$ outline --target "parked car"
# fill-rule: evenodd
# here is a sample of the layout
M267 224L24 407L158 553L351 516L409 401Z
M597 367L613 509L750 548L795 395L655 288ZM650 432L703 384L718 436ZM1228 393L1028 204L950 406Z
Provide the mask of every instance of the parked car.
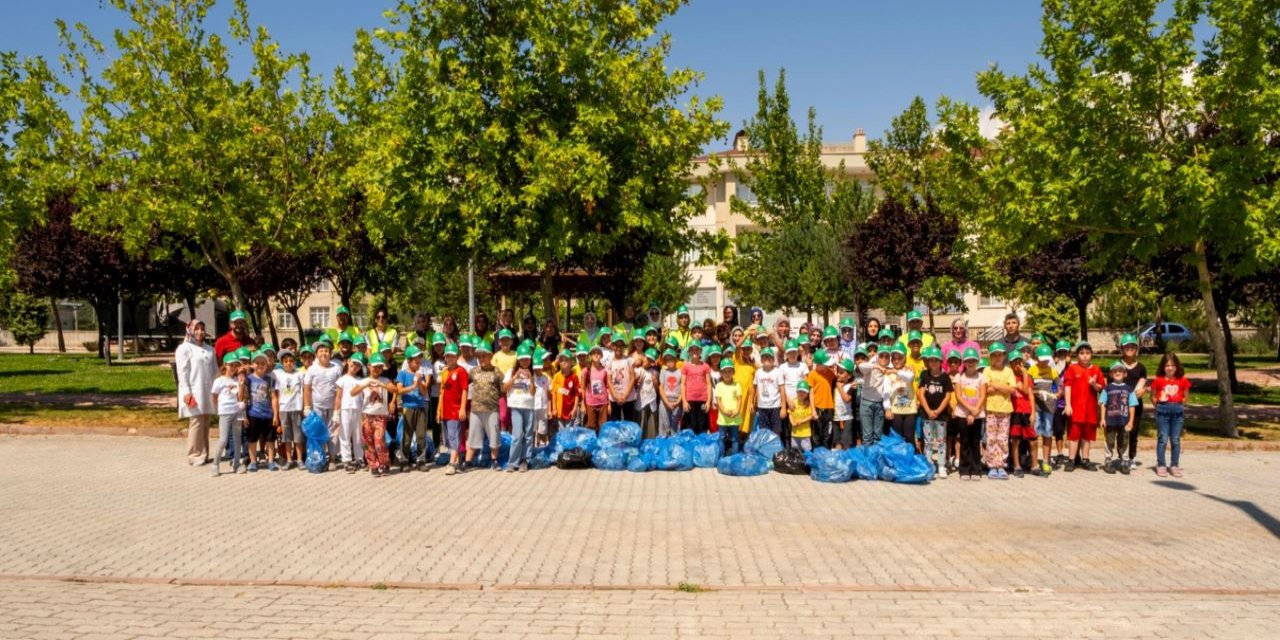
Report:
M1166 344L1170 344L1191 341L1194 337L1193 333L1184 325L1165 321L1162 328L1163 338ZM1157 336L1156 325L1153 323L1143 328L1139 334L1140 347L1145 348L1155 348Z

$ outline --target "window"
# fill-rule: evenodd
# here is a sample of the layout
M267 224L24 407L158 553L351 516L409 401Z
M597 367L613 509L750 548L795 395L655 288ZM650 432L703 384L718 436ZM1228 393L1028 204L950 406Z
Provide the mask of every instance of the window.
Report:
M748 204L753 205L758 204L758 199L750 187L744 183L738 182L735 187L735 194L737 198Z
M1001 308L1006 306L1005 302L1000 296L986 295L981 295L979 299L979 305L983 308Z
M691 183L686 190L686 195L690 197L698 197L700 196L705 197L706 191L702 185L698 183Z
M356 327L369 327L368 318L368 311L356 309L352 313L352 324Z
M281 329L296 329L294 318L291 314L284 310L278 311L277 326Z
M315 292L329 292L331 289L331 282L327 279L321 279L317 284L315 288Z
M713 286L709 288L698 288L695 292L689 306L692 308L703 309L716 309L716 290Z
M330 309L327 307L313 307L309 308L309 320L310 328L328 328L330 324Z

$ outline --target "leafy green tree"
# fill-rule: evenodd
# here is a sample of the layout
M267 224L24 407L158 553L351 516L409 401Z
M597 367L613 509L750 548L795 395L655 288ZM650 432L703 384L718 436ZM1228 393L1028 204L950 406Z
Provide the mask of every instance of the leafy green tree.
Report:
M931 199L899 199L891 197L881 201L872 216L844 241L855 257L845 265L852 278L868 284L881 293L900 293L908 309L915 305L917 291L930 279L957 275L951 259L953 249L961 237L958 218L944 214Z
M1167 249L1188 254L1195 268L1200 297L1208 317L1218 317L1209 247L1240 258L1224 268L1243 275L1267 267L1280 259L1280 193L1276 190L1280 148L1275 132L1280 129L1280 56L1276 55L1280 26L1275 3L1232 0L1181 1L1170 4L1152 0L1051 0L1044 2L1042 60L1018 76L993 68L979 75L979 87L1007 126L998 139L999 156L992 164L1001 205L993 209L995 226L1015 238L1036 235L1062 236L1084 231L1100 253L1146 260ZM1221 430L1229 438L1237 435L1224 335L1218 323L1209 322L1208 331L1219 382ZM1196 29L1213 34L1202 44Z
M649 302L656 302L661 309L674 310L678 305L687 303L697 290L697 280L690 274L688 261L676 256L667 256L651 253L645 257L639 280L635 289L628 299L638 309L646 309ZM615 308L620 314L621 309Z
M1075 304L1070 297L1062 294L1033 291L1022 297L1021 302L1026 305L1026 330L1042 333L1053 341L1063 339L1073 342L1082 337L1080 318Z
M780 70L771 94L763 71L759 72L758 110L744 128L749 152L741 162L729 159L736 179L750 188L758 200L749 203L733 195L730 201L731 210L751 220L760 229L740 231L720 277L739 300L749 300L771 309L821 311L824 315L860 298L861 289L841 277L842 273L832 266L844 263L845 251L842 241L867 214L871 205L871 193L846 176L844 164L829 169L822 161L822 129L816 125L816 110L809 108L806 130L802 134L790 114L790 101L785 82L785 70Z
M45 336L49 322L50 307L46 301L19 291L11 291L4 298L1 310L2 326L10 332L17 344L28 346L30 353L34 353L34 345Z
M433 259L454 267L472 261L541 273L544 315L552 314L552 276L559 267L596 264L635 233L687 246L698 236L688 233L687 221L704 207L702 199L688 192L692 158L710 141L725 132L726 125L716 118L720 99L704 101L690 95L700 76L692 70L668 67L669 36L658 33L658 24L684 4L684 0L626 0L604 3L591 0L401 1L389 15L390 27L377 33L396 61L396 91L391 100L391 134L387 139L383 192L368 194L376 207L385 193L388 224L426 230L443 241L431 244Z

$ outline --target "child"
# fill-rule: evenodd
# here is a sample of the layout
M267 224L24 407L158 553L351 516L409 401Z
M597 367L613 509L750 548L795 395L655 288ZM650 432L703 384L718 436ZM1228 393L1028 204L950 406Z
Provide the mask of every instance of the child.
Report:
M1183 426L1185 401L1190 388L1189 380L1185 376L1184 368L1176 354L1169 352L1164 355L1158 369L1159 374L1152 383L1151 390L1156 411L1157 433L1157 475L1164 478L1168 473L1175 477L1182 478L1182 471L1179 465L1180 459L1180 439ZM1171 449L1171 467L1165 468L1165 446L1167 442Z
M710 368L712 401L708 403L708 424L710 433L718 433L718 413L714 401L714 391L721 379L720 363L722 356L719 346L715 344L706 345L704 340L704 360Z
M668 347L663 354L663 366L658 375L658 382L660 389L659 399L661 404L659 408L658 435L663 437L673 435L678 431L683 415L683 411L680 399L682 395L683 381L681 373L676 367L676 352Z
M609 420L635 421L636 380L634 363L627 352L627 345L625 340L618 340L613 342L613 360L607 364L609 381L610 409Z
M1126 381L1127 369L1124 363L1118 360L1112 363L1109 369L1109 381L1099 395L1101 425L1105 432L1107 455L1103 468L1106 473L1113 474L1119 471L1127 476L1130 472L1131 460L1125 457L1128 450L1128 438L1134 427L1135 408L1138 402L1132 386Z
M304 376L315 360L315 354L313 346L305 343L298 352L299 358L301 362L297 369L299 373Z
M953 419L947 422L947 450L950 455L948 473L954 473L958 471L961 448L959 428L959 422ZM957 379L963 370L962 352L957 350L950 350L946 356L946 370L952 382L953 392L957 387ZM953 399L958 397L953 393ZM953 413L955 404L953 401Z
M731 455L738 452L739 444L739 435L742 422L743 393L734 376L734 364L731 358L722 358L720 365L720 381L715 385L714 402L720 421L720 433L724 455Z
M303 413L308 414L314 410L330 427L330 438L327 446L329 465L336 465L339 458L338 447L338 431L336 427L339 421L334 419L334 410L341 407L335 404L337 382L343 375L343 366L331 359L331 347L327 342L317 341L314 346L316 357L314 363L310 366L303 378Z
M1024 477L1023 449L1026 448L1026 455L1029 459L1029 467L1034 475L1040 475L1037 445L1036 429L1033 425L1033 385L1031 377L1026 370L1023 353L1017 352L1012 356L1011 365L1014 378L1013 413L1011 417L1010 430L1012 461L1014 475L1019 478Z
M786 416L787 405L785 391L785 383L782 372L774 367L775 358L773 349L767 347L761 350L761 368L755 372L753 383L758 421L757 428L766 429L782 437L782 421Z
M579 376L575 372L575 361L569 350L565 348L558 357L559 370L553 378L551 390L553 421L549 422L548 443L554 436L556 431L575 422L581 410L581 384Z
M1014 372L1006 366L1006 348L1003 342L994 342L989 349L989 365L984 372L987 381L986 412L986 448L985 463L989 469L987 477L994 479L1007 480L1009 476L1005 469L1006 462L1009 455L1009 445L1011 418L1014 409L1012 398L1015 392L1016 381Z
M925 454L935 465L938 477L945 479L947 475L947 424L954 401L953 388L950 375L942 369L942 356L940 348L934 345L921 352L926 364L926 369L921 372L917 382L916 397L919 417L922 421L924 445L923 450Z
M468 417L464 423L468 425L466 441L467 450L465 460L468 466L473 463L476 452L483 448L487 436L496 461L496 447L495 443L499 443L500 407L500 399L503 395L502 382L504 375L493 363L493 355L488 345L483 343L477 347L478 362L476 367L467 373L467 400L469 404Z
M1139 346L1137 338L1134 334L1127 333L1121 336L1120 342L1122 354L1121 362L1126 366L1126 381L1133 389L1139 403L1134 409L1134 429L1129 433L1128 442L1128 462L1132 465L1139 464L1136 458L1139 432L1141 428L1144 411L1143 399L1147 392L1148 384L1148 374L1145 367L1138 359Z
M811 425L813 420L814 412L809 400L809 384L805 381L801 381L797 384L794 401L790 404L789 415L791 423L791 431L790 448L811 451L813 447L811 439Z
M534 350L534 404L533 425L534 439L533 446L540 446L544 445L548 436L548 414L551 379L547 372L554 369L554 365L549 363L551 353L540 347ZM522 467L520 471L527 471L527 460ZM532 452L531 446L528 453Z
M511 444L508 471L513 472L521 462L526 464L532 448L535 426L533 422L534 416L536 387L535 378L538 374L533 369L533 350L528 344L521 344L517 352L517 365L503 377L503 390L512 419ZM475 452L483 446L483 432L478 433L473 429L468 439L468 462L471 462ZM493 454L492 467L495 471L500 469L496 455L499 445L498 434L495 430L492 434L489 445Z
M895 344L889 349L891 369L885 374L889 392L885 402L886 418L892 421L893 429L907 442L915 446L915 427L918 411L916 390L914 386L915 372L906 363L907 350L900 344Z
M1097 471L1097 465L1089 460L1091 443L1096 439L1097 426L1099 422L1098 409L1098 394L1103 388L1105 380L1099 367L1091 363L1092 350L1090 343L1082 341L1076 347L1077 362L1067 367L1063 377L1065 406L1064 414L1070 422L1068 437L1070 441L1068 458L1065 464L1065 471L1074 472L1077 453L1081 455L1081 464L1086 470Z
M853 408L856 395L856 388L853 375L856 366L852 359L845 357L837 367L834 394L835 407L833 417L834 430L833 437L835 450L851 449L854 445L853 420Z
M1055 408L1054 427L1054 437L1056 453L1054 460L1053 468L1059 468L1066 463L1065 444L1068 427L1070 421L1066 414L1065 386L1063 380L1066 369L1070 364L1071 344L1065 340L1059 340L1055 346L1052 366L1056 373L1057 381L1057 400Z
M707 406L710 400L711 383L710 366L701 360L702 348L700 344L691 342L688 346L689 360L681 370L683 379L681 401L689 428L699 435L708 431L709 425Z
M835 406L833 388L835 381L835 373L830 366L828 352L824 349L819 349L812 355L814 367L806 377L810 390L810 398L814 413L814 418L811 429L813 433L812 441L817 446L829 448L834 447L832 427Z
M288 470L300 467L304 459L305 441L301 428L302 406L302 376L296 369L297 358L292 350L284 349L279 354L281 368L273 371L274 381L273 412L276 419L275 426L279 433L281 444L281 456Z
M644 350L642 358L643 364L636 368L636 375L638 379L637 410L640 425L645 438L657 437L659 420L658 401L657 360L658 356L655 348L650 347Z
M970 347L965 349L962 355L964 368L956 377L954 386L955 400L953 420L957 422L961 448L958 471L962 480L977 480L981 474L981 461L979 455L979 440L983 430L986 415L985 411L987 396L987 378L977 370L980 357L977 349Z
M231 460L233 473L247 473L247 468L241 467L240 462L243 455L242 444L242 424L239 418L247 399L247 394L239 378L240 363L236 354L233 352L223 355L222 375L213 382L211 389L212 404L216 407L219 423L219 438L212 469L212 476L217 477L221 474L219 469L223 451L230 445L233 449Z
M885 396L884 392L886 375L889 364L888 351L877 348L875 357L858 366L861 374L859 416L861 424L861 438L863 446L871 445L879 441L883 434L883 426L885 421L884 402ZM872 350L869 344L869 355Z
M1047 477L1053 471L1050 463L1054 432L1055 416L1058 392L1057 375L1050 363L1053 356L1052 348L1045 343L1036 348L1036 359L1029 372L1033 387L1033 422L1035 431L1041 442L1038 472L1040 476Z
M584 392L584 401L585 427L597 431L606 420L609 409L609 375L603 363L603 348L599 344L590 346L590 358L588 366L582 373L582 388Z
M382 478L388 472L389 456L386 444L386 427L394 392L382 376L387 364L380 353L374 353L369 360L368 375L354 387L351 393L361 394L361 433L366 463L371 474L377 478Z
M742 358L733 345L729 344L723 349L723 359L732 361L734 365L734 378L742 393L741 409L740 413L742 419L738 426L743 437L750 433L754 425L755 407L754 380L757 369L752 358Z
M359 354L352 354L346 361L346 374L339 379L336 385L336 396L334 405L338 410L334 418L338 423L340 453L342 462L347 473L354 473L357 469L357 460L363 459L363 443L360 435L363 397L357 388L361 381L359 377L363 370L364 357Z
M440 389L440 396L437 408L437 421L444 425L444 439L450 452L449 466L446 470L445 475L453 475L461 471L460 459L461 435L461 425L468 415L468 397L469 375L458 364L459 351L456 345L448 344L444 350L444 366L437 378Z
M255 473L258 469L258 459L260 455L264 456L270 471L279 470L275 461L276 417L273 410L273 384L275 379L272 373L273 369L268 355L261 350L253 355L253 367L247 378L248 392L249 396L247 409L249 441L252 448L248 470Z
M419 347L411 345L405 351L406 369L397 373L396 390L400 397L403 409L403 432L401 436L401 449L400 472L408 472L416 466L422 472L428 471L428 453L431 447L427 446L428 426L426 399L429 395L431 375L422 364L422 352ZM417 458L414 457L413 445L416 440L417 446ZM487 345L480 348L488 352Z

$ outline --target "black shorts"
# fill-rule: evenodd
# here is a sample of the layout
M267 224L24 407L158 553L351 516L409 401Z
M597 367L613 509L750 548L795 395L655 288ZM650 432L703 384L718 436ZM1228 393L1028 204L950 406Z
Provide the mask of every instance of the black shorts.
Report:
M262 418L248 417L247 439L251 442L266 442L275 440L276 432L271 418Z
M1011 426L1016 426L1027 427L1031 426L1030 414L1026 413L1015 413L1011 414L1010 421Z

